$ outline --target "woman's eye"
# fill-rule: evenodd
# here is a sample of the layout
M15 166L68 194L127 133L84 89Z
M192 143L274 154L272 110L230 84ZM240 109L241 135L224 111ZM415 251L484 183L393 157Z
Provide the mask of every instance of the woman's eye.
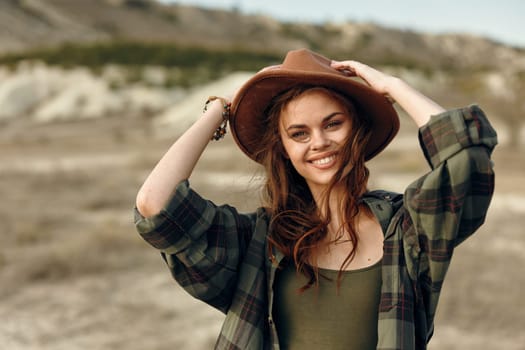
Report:
M338 120L332 120L334 121L330 121L326 126L326 128L333 128L338 126L342 124L342 122Z
M304 131L296 131L291 134L291 138L295 139L296 140L306 140L308 136L308 134Z

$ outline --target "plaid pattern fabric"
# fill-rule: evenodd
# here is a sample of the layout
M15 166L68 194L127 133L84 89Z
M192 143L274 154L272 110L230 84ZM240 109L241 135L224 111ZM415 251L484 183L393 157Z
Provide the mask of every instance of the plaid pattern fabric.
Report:
M382 226L385 233L381 296L378 327L378 350L400 350L425 349L433 331L433 322L441 288L455 246L469 236L483 223L494 188L494 179L490 154L497 142L496 134L480 109L476 105L450 111L432 117L429 123L420 129L420 140L423 151L431 167L431 171L410 185L403 196L383 191L371 191L363 199L375 214ZM277 334L272 319L273 292L272 288L276 269L267 253L267 234L269 218L263 208L252 214L241 214L230 206L218 206L202 198L189 187L186 180L179 185L172 199L163 211L155 217L145 219L135 210L135 221L137 229L144 239L160 251L175 279L188 293L225 313L226 317L215 349L279 349ZM278 252L273 252L278 263L284 257Z

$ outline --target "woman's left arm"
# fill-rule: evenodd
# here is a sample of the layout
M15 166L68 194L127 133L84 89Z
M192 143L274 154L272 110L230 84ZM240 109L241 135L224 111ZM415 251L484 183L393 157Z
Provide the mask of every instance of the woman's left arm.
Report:
M332 67L336 69L346 71L350 74L356 75L368 83L373 89L398 103L412 118L419 128L424 125L429 121L431 116L444 112L444 108L421 93L413 88L404 81L396 77L386 74L360 62L348 60L349 61L332 61Z

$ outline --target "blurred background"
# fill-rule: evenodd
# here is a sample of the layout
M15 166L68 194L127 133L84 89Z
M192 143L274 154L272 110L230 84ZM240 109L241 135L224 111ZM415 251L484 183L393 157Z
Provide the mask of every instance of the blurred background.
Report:
M143 242L134 229L132 213L136 192L152 167L178 135L199 117L207 96L230 94L261 67L280 62L286 50L307 47L335 59L357 59L399 76L448 108L477 103L485 110L498 132L500 143L495 152L496 192L485 225L471 238L458 247L441 298L431 350L454 349L525 349L524 285L525 239L521 233L525 224L525 52L524 3L520 1L477 2L466 1L422 3L413 1L325 1L309 4L304 1L269 1L39 0L0 0L0 220L2 224L0 254L0 349L211 349L224 316L188 296L173 282L158 253ZM246 212L257 207L261 176L258 167L239 152L228 133L225 140L210 145L190 180L195 189L218 204L229 203ZM401 110L401 132L390 148L368 164L372 172L370 187L400 191L428 169L418 148L417 131Z

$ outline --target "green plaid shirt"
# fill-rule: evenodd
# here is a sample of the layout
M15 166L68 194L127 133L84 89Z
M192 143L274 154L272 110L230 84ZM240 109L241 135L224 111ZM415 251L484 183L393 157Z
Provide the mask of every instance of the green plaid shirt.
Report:
M432 170L407 187L404 196L384 191L371 191L363 199L379 220L385 234L377 349L385 350L402 349L425 349L433 331L433 323L440 292L454 248L471 234L483 223L494 188L494 177L490 155L497 142L496 134L481 110L476 105L465 108L448 111L432 117L429 123L419 130L420 144ZM188 293L225 313L226 317L215 349L279 349L277 333L272 318L273 292L272 288L277 267L268 255L267 238L269 218L264 209L258 209L255 213L243 214L228 205L218 206L202 198L184 181L177 188L173 197L161 213L146 220L135 210L137 230L145 240L160 251L175 279ZM279 263L284 256L275 250L274 256Z

